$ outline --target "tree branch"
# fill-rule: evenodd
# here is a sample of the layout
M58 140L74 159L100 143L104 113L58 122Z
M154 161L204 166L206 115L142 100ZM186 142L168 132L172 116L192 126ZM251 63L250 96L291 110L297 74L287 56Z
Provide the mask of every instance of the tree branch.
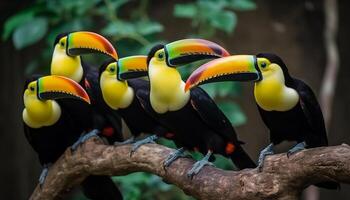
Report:
M98 139L94 138L89 140L73 154L72 154L69 148L62 157L51 167L46 180L42 188L36 187L30 199L35 200L46 199L44 200L59 199L68 189L77 185L87 176L91 174L96 175L106 175L117 176L139 171L149 172L160 176L165 181L176 185L186 193L200 199L207 199L224 200L233 199L238 200L249 199L253 200L270 199L292 200L297 199L304 188L312 184L319 182L332 180L345 183L350 183L350 146L345 144L337 146L317 148L305 150L287 158L286 154L280 154L267 157L263 171L259 173L256 169L247 169L239 171L226 171L212 167L207 166L196 176L191 180L187 178L186 173L194 162L191 158L181 158L176 161L166 170L163 169L162 164L163 160L174 150L157 144L149 144L141 146L130 158L131 145L119 146L118 147L105 145Z

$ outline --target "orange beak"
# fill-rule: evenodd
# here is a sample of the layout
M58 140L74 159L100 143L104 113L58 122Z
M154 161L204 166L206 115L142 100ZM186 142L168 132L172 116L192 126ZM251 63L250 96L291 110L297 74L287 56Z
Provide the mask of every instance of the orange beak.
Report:
M50 100L65 98L69 98L78 99L90 104L90 99L87 93L79 84L72 80L68 78L61 76L52 75L50 76L46 76L42 77L37 80L38 91L38 95L39 99L46 100L52 99Z
M118 59L118 56L116 51L112 44L104 37L96 33L92 32L82 31L78 31L80 32L75 32L67 34L67 40L68 44L67 47L67 51L68 55L73 56L90 53L100 53L105 54L111 57L116 60Z

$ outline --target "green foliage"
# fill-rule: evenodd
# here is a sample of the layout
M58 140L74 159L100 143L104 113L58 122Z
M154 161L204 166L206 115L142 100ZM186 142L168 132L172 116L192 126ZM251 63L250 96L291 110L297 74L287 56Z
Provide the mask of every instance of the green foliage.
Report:
M16 49L20 50L39 43L47 46L26 66L25 73L31 74L37 71L44 73L48 72L52 51L52 47L55 37L60 33L81 30L91 30L106 36L117 48L120 57L138 54L147 54L150 48L159 43L167 43L158 36L166 30L160 22L149 17L151 1L147 0L136 1L124 0L36 0L29 6L7 19L3 28L2 40L7 40L11 38ZM232 34L237 24L237 11L247 11L256 9L255 3L251 0L195 0L190 3L180 3L174 4L173 17L189 19L195 30L187 35L203 38L213 39L217 31L222 31L229 35ZM126 199L192 199L174 186L166 184L157 176L145 173L135 173L127 176L115 177L115 181L119 184ZM246 117L238 105L231 100L240 94L240 84L228 82L224 83L208 84L202 87L217 101L219 106L234 125L238 126L246 122ZM179 68L184 80L188 77L193 70L206 61L201 61ZM233 165L231 161L221 156L216 156L215 166L225 169L232 169ZM99 64L105 57L93 56L85 56L86 61ZM173 141L163 139L160 143L175 149ZM198 153L190 154L197 160L204 156ZM130 4L137 6L132 10L126 5ZM79 195L74 199L84 199L83 195ZM37 67L44 66L44 68Z
M215 35L215 30L217 29L225 32L229 34L233 32L237 24L237 16L233 10L241 11L245 11L254 10L256 7L255 3L250 0L196 0L194 3L176 4L174 8L174 16L182 18L187 18L192 20L192 26L198 28L198 35L204 37L209 38Z
M239 105L231 101L222 101L224 102L219 102L218 105L234 126L238 126L244 124L246 121L246 117L240 108Z
M15 46L17 49L21 49L27 46L31 45L35 43L44 37L46 32L47 32L48 26L48 22L46 18L40 17L36 17L32 19L31 20L31 21L22 24L16 28L13 34L13 42Z

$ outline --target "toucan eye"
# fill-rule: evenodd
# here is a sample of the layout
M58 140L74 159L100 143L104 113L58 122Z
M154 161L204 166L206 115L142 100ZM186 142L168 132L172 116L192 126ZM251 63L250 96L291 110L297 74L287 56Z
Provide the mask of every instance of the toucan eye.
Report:
M164 57L164 53L159 53L158 56L159 59L163 59Z
M64 42L62 41L61 40L60 44L63 48L64 45Z
M32 91L36 90L35 89L34 86L30 86L29 90L30 89Z
M268 65L264 62L262 62L261 65L262 68L264 68Z
M110 67L110 72L115 72L115 67Z

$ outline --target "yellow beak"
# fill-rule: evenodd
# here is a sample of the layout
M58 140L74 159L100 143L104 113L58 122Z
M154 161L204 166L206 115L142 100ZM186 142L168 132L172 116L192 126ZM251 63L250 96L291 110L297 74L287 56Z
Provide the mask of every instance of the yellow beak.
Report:
M249 55L236 55L228 57L220 58L211 61L201 66L194 71L186 81L185 92L196 86L211 82L234 81L255 81L260 80L261 76L257 64L257 60L255 56Z
M89 104L90 104L90 99L87 93L79 84L72 80L68 78L62 76L58 76L53 75L49 76L45 76L38 79L37 84L38 98L44 100L50 100L65 98L69 98L78 99L84 101Z

